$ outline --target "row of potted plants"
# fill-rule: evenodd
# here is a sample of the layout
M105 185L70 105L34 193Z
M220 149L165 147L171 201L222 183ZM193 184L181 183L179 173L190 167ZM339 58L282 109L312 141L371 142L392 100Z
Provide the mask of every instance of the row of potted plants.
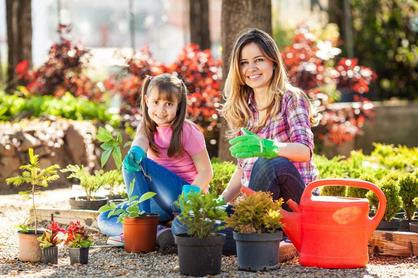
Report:
M88 257L89 249L93 244L93 240L88 234L84 226L81 225L79 221L71 222L66 229L61 228L58 223L52 221L51 223L41 236L37 238L40 247L42 251L42 261L45 263L57 264L58 260L58 245L62 243L68 247L71 266L76 263L84 264L88 264Z

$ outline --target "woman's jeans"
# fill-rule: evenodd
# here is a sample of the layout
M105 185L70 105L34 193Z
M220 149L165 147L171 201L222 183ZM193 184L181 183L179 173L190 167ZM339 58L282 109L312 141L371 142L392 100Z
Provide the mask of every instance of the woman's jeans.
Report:
M273 193L273 199L283 198L285 202L289 199L291 199L298 203L304 190L305 185L299 172L292 163L287 158L279 157L278 158L270 159L259 158L254 164L248 187L256 191L269 191ZM235 241L233 240L232 229L227 228L219 232L226 234L226 241L224 247L224 253L235 253ZM176 235L187 233L187 228L176 218L172 224L172 232ZM228 205L227 210L228 215L233 213L233 208ZM283 204L283 208L290 211L287 205Z
M157 195L150 199L139 204L140 210L147 212L155 213L159 214L160 221L167 221L173 219L173 204L178 198L182 191L182 186L188 183L177 175L166 168L147 158L144 158L140 165L142 170L131 173L128 172L123 169L123 175L128 197L137 196L139 197L143 194L149 191L155 192ZM123 231L123 225L117 221L118 216L107 217L110 212L104 212L99 215L97 220L100 231L107 236L111 236L120 235ZM117 206L124 208L128 205L125 202ZM131 182L133 185L133 189L130 188Z

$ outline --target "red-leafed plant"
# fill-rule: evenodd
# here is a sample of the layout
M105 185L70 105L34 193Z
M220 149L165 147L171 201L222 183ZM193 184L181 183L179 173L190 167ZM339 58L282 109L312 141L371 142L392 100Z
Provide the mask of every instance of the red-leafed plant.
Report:
M51 221L51 222L47 228L44 232L42 236L38 237L38 241L40 242L40 247L44 249L47 248L55 246L62 242L64 236L65 230L66 229L61 228L57 222L53 221Z
M65 232L65 237L64 244L71 248L85 248L89 247L94 244L92 239L88 234L84 226L81 225L79 221L74 221L70 223Z
M358 65L357 59L341 58L335 67L335 56L341 52L332 41L320 41L306 26L298 29L293 39L293 44L285 48L282 54L291 82L298 87L304 90L312 100L317 111L321 113L319 126L315 130L316 136L321 140L326 140L337 144L352 140L360 132L366 118L370 116L373 106L364 95L369 92L369 84L376 78L376 74L369 68ZM345 93L348 91L354 94L353 99L356 103L346 104L334 104L339 98L341 93Z
M33 70L30 69L28 61L21 61L15 68L19 84L25 85L31 94L52 95L59 97L63 96L67 91L76 96L84 96L91 100L101 100L103 93L97 85L83 72L86 67L90 55L89 51L78 45L74 45L66 36L71 31L71 26L67 25L58 25L59 43L54 43L50 48L47 61L37 69Z

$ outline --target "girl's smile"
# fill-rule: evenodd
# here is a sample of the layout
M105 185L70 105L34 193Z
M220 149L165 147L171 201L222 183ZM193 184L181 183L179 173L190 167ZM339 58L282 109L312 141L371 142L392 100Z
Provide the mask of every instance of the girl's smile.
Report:
M167 99L164 95L159 93L157 89L152 89L147 96L145 94L148 110L148 114L152 121L154 121L157 126L170 126L176 117L178 105L178 99Z

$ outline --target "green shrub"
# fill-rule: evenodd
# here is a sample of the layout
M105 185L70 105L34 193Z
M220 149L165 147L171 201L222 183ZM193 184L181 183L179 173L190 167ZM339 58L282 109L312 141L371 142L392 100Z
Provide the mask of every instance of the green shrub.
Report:
M212 163L213 171L214 174L212 179L209 185L209 192L215 194L215 195L219 195L223 192L236 168L236 166L234 163L226 161L222 162L217 160L218 159L212 159Z
M248 196L238 198L234 205L234 213L225 219L226 226L230 227L239 233L265 233L274 232L282 226L280 221L281 217L280 209L283 203L283 199L275 200L272 199L272 194L267 192L260 191Z
M404 208L406 218L409 220L413 219L414 213L417 207L414 203L414 199L418 197L418 172L414 172L416 173L411 173L403 176L399 179L399 183L400 191L399 193L403 203L403 210Z
M346 193L347 193L347 197L360 198L366 198L366 194L367 194L369 190L364 188L354 187L348 187ZM360 181L361 180L367 181L377 185L377 181L375 177L372 175L368 174L364 174L359 177Z
M400 209L402 205L402 200L399 194L400 189L399 184L399 173L393 173L386 177L381 183L380 188L385 195L387 202L384 218L386 221L390 221ZM370 204L377 209L378 205L378 200L376 195L370 190L366 195L369 200Z
M223 229L222 223L226 216L225 210L215 194L206 194L202 192L193 192L187 194L187 199L184 194L180 195L179 199L176 203L182 210L179 218L188 229L187 233L190 236L195 237L200 239L205 238L218 231Z

